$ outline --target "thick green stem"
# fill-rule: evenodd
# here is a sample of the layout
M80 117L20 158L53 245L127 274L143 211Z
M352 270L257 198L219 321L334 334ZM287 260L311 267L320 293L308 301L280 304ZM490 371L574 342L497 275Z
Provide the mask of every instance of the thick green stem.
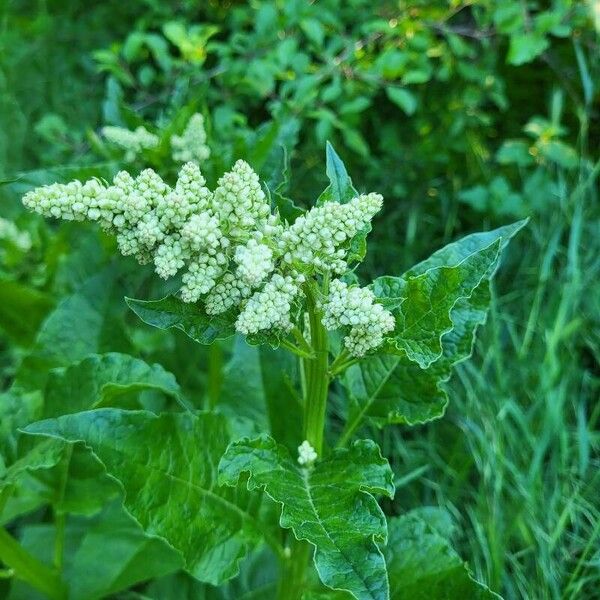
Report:
M310 327L311 343L313 350L314 358L305 360L306 393L304 411L304 428L305 438L320 456L323 450L323 442L329 381L328 346L328 334L321 322L321 316L313 297L308 295L308 310Z
M328 334L321 322L322 317L311 289L307 287L306 291L310 333L311 356L302 359L304 403L304 437L311 445L320 457L323 452L323 446L329 382ZM278 594L278 600L300 600L305 588L306 570L313 552L313 548L308 542L292 539L289 549L289 555L284 562Z
M25 551L19 543L3 529L0 528L0 560L13 571L15 577L24 581L53 600L64 600L66 596L66 589L56 572Z

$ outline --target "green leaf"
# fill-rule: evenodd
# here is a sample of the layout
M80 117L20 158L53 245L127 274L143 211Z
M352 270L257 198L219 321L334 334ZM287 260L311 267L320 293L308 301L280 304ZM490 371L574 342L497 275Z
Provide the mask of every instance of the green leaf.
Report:
M462 299L456 304L451 313L453 329L442 337L443 355L425 371L405 356L381 355L370 356L346 371L343 381L350 395L351 402L347 432L348 437L367 417L380 426L393 423L414 424L423 423L442 416L448 403L448 397L443 385L450 377L454 366L471 356L476 329L485 322L489 303L489 284L485 282L477 288L469 299Z
M183 555L186 569L199 580L216 585L238 573L238 563L246 554L249 546L260 537L259 523L231 499L232 495L217 485L216 476L218 463L230 440L226 419L220 415L204 413L198 415L167 413L158 416L145 411L125 411L117 409L100 409L34 423L26 429L27 433L53 437L71 442L83 441L105 466L108 473L120 482L124 491L124 506L149 535L162 538Z
M579 158L575 149L561 141L557 140L552 140L545 142L541 142L537 145L542 155L547 159L566 169L574 169L579 163Z
M501 164L515 164L524 167L528 166L534 163L533 157L529 152L529 145L526 141L520 140L506 140L496 153L496 160Z
M68 517L64 534L65 543L64 562L62 572L63 578L67 583L69 600L97 600L108 597L146 580L171 573L183 567L181 557L162 540L146 536L139 526L123 509L119 502L113 500L98 514L90 518ZM20 542L28 551L46 564L52 564L53 545L48 541L55 539L56 530L53 525L42 523L23 527ZM31 598L29 587L20 597Z
M224 339L235 334L234 319L229 315L208 316L198 305L186 303L174 296L168 296L159 300L153 300L147 301L130 298L125 299L127 304L136 315L144 322L160 329L176 328L181 330L194 340L202 344L210 344L217 339Z
M500 249L503 250L514 236L527 224L528 219L525 219L490 231L471 234L466 236L455 242L449 244L437 251L428 258L414 266L402 276L405 277L416 276L421 274L432 268L443 266L455 266L472 254L478 252L492 244L497 240L500 240Z
M510 45L507 58L507 62L513 65L518 66L532 61L546 50L550 45L546 36L535 32L529 33L521 33L512 35L510 39Z
M383 277L373 281L373 291L390 310L399 310L411 306L415 312L421 310L423 322L436 323L419 304L405 304L410 279L416 278L419 283L431 275L434 283L445 273L458 274L462 272L460 268L470 258L482 254L488 258L483 261L480 281L470 292L466 290L456 295L453 305L449 300L446 288L442 288L440 296L446 311L437 344L434 333L429 331L429 341L433 342L429 354L435 357L425 370L406 352L390 355L379 354L365 359L345 372L344 382L350 394L351 406L343 440L347 441L365 418L370 418L380 425L391 423L422 423L442 416L448 401L443 385L450 377L454 365L470 356L477 327L485 322L489 301L489 282L499 263L498 247L503 249L515 234L526 224L525 220L487 232L472 234L439 250L426 260L416 265L401 277ZM424 307L433 303L424 298ZM440 351L436 359L432 349ZM438 300L435 295L430 300ZM472 261L466 265L477 264Z
M0 329L14 340L18 345L28 345L33 341L41 323L54 304L52 298L34 288L12 280L3 278L0 282ZM22 318L25 313L28 318Z
M334 149L331 143L327 142L326 147L326 171L330 184L321 194L317 200L316 205L318 206L331 201L343 204L348 202L359 195L352 183L344 164Z
M481 600L499 600L499 596L490 591L488 587L474 580L467 566L455 552L446 536L448 532L448 518L444 512L438 509L423 508L412 511L402 516L388 519L389 537L385 552L389 575L392 600L441 600L458 599Z
M274 350L267 345L258 347L247 344L242 337L237 336L231 358L224 370L224 380L216 410L228 416L230 420L244 419L252 427L241 435L253 435L269 430L273 437L291 449L296 447L301 434L302 416L299 393L295 385L297 366L297 360L290 353ZM284 402L286 410L281 410Z
M410 116L414 113L417 107L417 99L411 92L403 88L393 87L387 87L386 90L387 95L390 100L404 111L404 113Z
M108 350L119 350L128 348L128 340L124 338L122 319L123 306L120 300L120 286L116 281L119 274L117 269L108 268L87 280L79 290L62 301L43 323L31 352L25 358L18 369L16 385L20 388L27 390L43 388L49 372L53 368L66 366L92 353Z
M92 355L66 368L51 371L46 386L43 417L47 418L109 405L118 397L146 389L157 390L169 396L179 399L180 389L173 375L157 364L149 365L143 361L128 355L116 353L110 353L102 355Z
M493 270L498 261L500 252L500 240L496 240L487 247L471 254L454 266L441 266L432 268L419 275L397 278L381 278L373 283L375 293L392 311L396 321L396 325L386 350L392 353L398 353L417 363L421 368L426 369L443 355L442 337L452 329L453 325L451 311L459 300L470 297L474 291Z
M235 486L243 473L249 472L248 487L251 491L262 487L272 499L282 505L280 523L283 528L291 528L298 539L307 540L315 546L314 562L322 582L333 589L349 590L358 600L386 600L389 594L385 565L378 543L385 543L387 533L384 515L372 494L393 496L393 474L386 460L382 458L376 444L369 440L355 442L348 450L341 449L307 469L298 466L286 449L266 435L253 440L243 439L230 445L219 466L220 482Z

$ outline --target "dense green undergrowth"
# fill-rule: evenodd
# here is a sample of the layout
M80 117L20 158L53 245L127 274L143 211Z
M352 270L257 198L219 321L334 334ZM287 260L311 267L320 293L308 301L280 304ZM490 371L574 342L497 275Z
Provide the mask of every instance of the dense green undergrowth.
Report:
M210 157L200 165L211 189L238 158L255 168L275 205L287 211L311 207L328 182L322 160L326 140L332 140L360 192L375 190L385 195L384 209L374 220L366 259L356 272L361 282L403 273L437 249L468 234L530 216L528 227L513 239L491 289L488 314L470 361L457 365L446 387L450 402L442 419L410 427L405 424L382 428L377 413L347 433L362 400L353 368L329 393L326 448L340 439L373 439L390 462L396 494L385 499L385 484L375 492L388 519L387 564L393 598L414 598L435 588L408 582L408 576L446 557L449 571L468 573L506 598L595 598L600 584L600 477L598 473L598 297L598 170L598 17L592 2L456 2L274 1L181 3L174 7L152 3L9 2L0 9L0 178L0 306L2 394L0 398L0 518L4 549L17 540L48 586L68 584L70 597L228 598L275 597L279 546L299 554L285 533L243 562L241 574L218 591L184 573L181 556L159 538L143 533L147 524L131 506L120 507L124 477L98 448L95 459L81 444L52 446L17 431L32 421L91 409L110 412L140 408L175 420L190 410L214 410L231 425L234 439L244 436L251 421L295 454L302 437L301 391L291 384L299 374L295 359L267 347L251 348L240 338L202 347L179 331L149 328L129 311L122 297L160 298L178 289L118 255L114 240L90 224L46 222L22 209L21 196L38 185L97 177L109 181L122 167L134 173L151 166L173 184L180 166L172 150L172 137L183 133L192 115L203 114ZM0 594L10 598L35 598L25 563L9 563L4 555ZM103 134L107 125L132 131L141 125L158 138L158 145L129 154ZM229 494L256 518L276 519L277 508L239 486ZM290 399L281 421L269 419L270 401L282 395ZM330 597L313 574L310 579L315 597ZM444 598L462 598L465 592L447 585ZM412 544L431 559L429 565L408 551ZM288 568L286 582L299 576ZM25 456L35 465L18 466Z

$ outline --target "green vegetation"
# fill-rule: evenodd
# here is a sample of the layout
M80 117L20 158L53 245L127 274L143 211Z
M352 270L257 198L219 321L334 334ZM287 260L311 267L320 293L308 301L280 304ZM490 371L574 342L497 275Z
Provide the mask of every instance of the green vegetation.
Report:
M600 588L600 359L599 58L600 15L594 1L289 0L84 3L74 0L11 0L0 7L0 580L0 598L236 598L417 598L593 599ZM95 212L118 170L136 175L150 167L169 186L147 202L146 247L131 242L137 213ZM222 234L210 249L228 264L196 261L200 246L183 249L181 272L171 273L173 253L158 249L182 233L191 214L208 214L199 231L206 238L211 215ZM189 160L198 164L205 180L181 220L169 212L168 189L186 186L180 167ZM23 207L23 196L37 187L86 180L84 209L74 206L79 189L53 186L55 213L43 206L44 190L24 204L49 216L85 218L98 223L45 219ZM357 210L360 226L340 233L342 257L319 250L324 238L307 237L335 226L349 210ZM278 312L272 321L259 307L287 293L290 323ZM348 307L362 293L364 325L350 325ZM289 278L251 303L267 276ZM122 189L142 197L154 175ZM223 312L212 314L236 289L239 299ZM260 178L261 192L254 180L236 161L243 159ZM313 229L292 224L317 213ZM228 294L215 295L203 288L223 284ZM118 252L155 262L143 267ZM227 190L241 182L229 209ZM292 243L295 226L306 244Z

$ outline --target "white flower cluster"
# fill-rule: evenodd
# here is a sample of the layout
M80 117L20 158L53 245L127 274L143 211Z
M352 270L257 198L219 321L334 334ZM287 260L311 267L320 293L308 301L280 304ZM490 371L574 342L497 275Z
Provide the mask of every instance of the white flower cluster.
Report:
M111 185L96 179L82 183L78 181L42 187L27 193L22 200L25 206L46 216L68 219L97 221L107 231L115 236L121 253L135 257L140 263L153 263L156 273L165 279L181 273L181 299L189 303L202 301L207 314L216 315L231 311L237 314L236 329L245 334L289 332L301 311L305 278L320 273L344 271L350 238L366 226L381 205L381 196L374 194L360 196L343 205L333 202L311 210L291 225L285 224L271 208L257 175L245 161L239 161L220 178L214 191L208 188L197 163L188 161L181 169L174 187L169 186L154 170L146 169L135 178L123 171L117 174ZM345 288L341 282L333 281L331 295L324 307L327 326L352 326L345 345L357 356L382 342L383 334L393 327L393 318L380 306L360 296L371 292ZM355 324L350 315L358 310L357 293L364 314Z
M243 309L240 313L236 322L236 330L244 334L255 334L261 331L277 330L288 331L294 326L291 317L293 302L300 291L300 284L304 281L302 276L294 277L290 275L286 276L276 273L266 284L262 290L252 295Z
M198 163L205 161L210 157L210 150L206 143L207 139L204 123L204 118L202 114L196 113L190 118L182 135L175 135L171 136L171 141L172 157L174 161L183 163L191 161Z
M0 217L0 240L7 242L20 251L28 251L32 245L32 240L30 234L26 231L19 230L15 223L4 218Z
M315 462L318 457L317 453L308 441L304 440L298 448L298 463L302 466L311 466Z
M394 330L395 322L393 315L380 304L376 303L374 293L367 288L361 288L357 286L350 287L339 279L331 281L327 300L322 304L323 314L322 323L329 330L334 330L340 328L350 328L348 334L344 340L345 345L350 354L356 357L361 357L371 350L383 344L385 334Z
M279 245L285 261L291 264L295 262L315 268L320 271L331 271L340 275L348 268L345 259L347 252L342 246L369 223L382 206L383 198L380 194L372 193L358 196L346 204L330 202L319 207L315 207L297 219L291 227L282 234Z
M102 133L108 141L120 147L126 151L125 158L127 162L133 161L139 153L146 149L154 148L158 146L159 142L159 137L149 132L144 126L139 126L133 131L124 128L113 126L106 126L102 128Z

